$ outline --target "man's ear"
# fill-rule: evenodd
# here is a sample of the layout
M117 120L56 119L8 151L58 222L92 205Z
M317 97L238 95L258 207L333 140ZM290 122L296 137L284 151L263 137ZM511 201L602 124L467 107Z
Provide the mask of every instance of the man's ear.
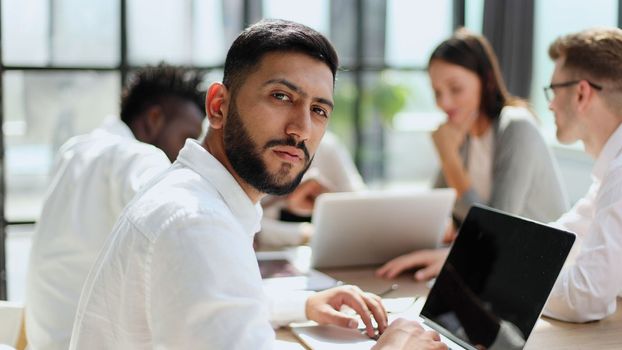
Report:
M591 86L590 86L588 82L582 79L578 84L577 101L577 106L578 110L582 112L586 110L594 97L595 93L595 89Z
M228 112L228 107L230 95L227 87L220 83L213 83L209 88L206 95L206 100L205 104L206 108L206 113L211 129L219 129L223 127L226 116Z
M146 116L144 126L145 135L149 143L153 143L157 138L160 134L166 122L166 117L161 106L155 105L146 110Z

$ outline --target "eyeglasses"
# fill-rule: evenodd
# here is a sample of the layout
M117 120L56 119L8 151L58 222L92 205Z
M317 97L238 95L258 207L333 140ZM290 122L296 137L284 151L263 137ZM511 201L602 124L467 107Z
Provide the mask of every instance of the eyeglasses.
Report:
M603 89L603 87L588 80L575 80L561 83L553 83L548 86L544 87L544 93L546 98L549 103L554 99L555 93L554 88L562 88L572 86L577 84L582 81L586 81L591 87L599 91Z

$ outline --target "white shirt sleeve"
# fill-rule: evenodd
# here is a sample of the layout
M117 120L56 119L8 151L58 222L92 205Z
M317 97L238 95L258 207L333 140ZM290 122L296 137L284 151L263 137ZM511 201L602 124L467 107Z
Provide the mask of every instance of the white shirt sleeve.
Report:
M287 325L292 322L300 322L306 320L306 315L305 308L307 299L314 294L314 292L304 291L286 291L270 289L266 291L268 305L270 312L270 320L273 327L276 328Z
M596 196L600 186L599 183L594 182L590 187L585 197L581 198L568 212L562 215L559 219L549 225L575 233L578 239L582 240L587 232L589 231L591 222L594 215Z
M592 198L588 194L585 201L578 203L569 214L564 216L560 221L564 228L571 230L576 229L577 233L585 232L581 243L581 248L574 264L564 267L552 291L544 312L548 316L566 321L583 322L601 319L615 312L617 295L622 291L622 166L609 173L604 179L597 194ZM592 220L587 219L593 209ZM584 225L589 226L586 231L581 230Z
M292 246L299 245L304 243L305 231L312 231L312 224L307 222L285 222L274 218L264 217L261 222L262 230L259 237L261 244L264 244L268 246Z
M321 143L317 151L310 170L309 175L314 171L311 169L317 169L317 177L325 182L329 186L331 191L338 192L347 192L363 190L365 185L349 153L343 144L332 134L327 133Z
M241 349L270 349L274 347L275 336L269 321L269 314L250 237L240 234L239 230L231 229L231 220L214 214L207 221L204 216L183 218L183 226L172 228L158 239L152 255L152 270L148 272L147 306L150 325L154 336L153 343L155 349L198 349L207 347L218 350ZM210 227L209 232L204 231L206 227Z

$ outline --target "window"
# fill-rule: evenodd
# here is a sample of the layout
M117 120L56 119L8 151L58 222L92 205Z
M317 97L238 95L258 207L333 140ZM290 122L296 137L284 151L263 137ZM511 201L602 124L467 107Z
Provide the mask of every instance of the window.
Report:
M435 46L450 35L453 29L452 14L452 1L446 0L429 2L422 8L421 3L408 0L391 0L387 1L386 62L389 66L421 67L427 66L427 60Z
M61 0L57 1L35 0L2 0L2 19L3 65L48 66L102 66L111 67L119 64L119 2L112 1L80 0Z
M4 217L14 231L17 222L35 222L39 214L43 195L58 147L72 136L88 132L100 124L107 115L118 115L122 81L138 67L163 61L174 64L190 65L206 69L205 88L211 81L220 80L227 48L245 24L259 18L281 18L301 22L327 35L337 48L343 69L338 75L335 94L337 103L330 126L354 152L358 152L359 164L367 180L402 179L413 174L421 163L405 154L412 146L413 124L418 131L422 122L429 128L439 120L425 70L429 52L454 29L453 0L444 0L422 3L405 0L324 0L312 1L264 0L260 2L241 0L129 0L122 1L79 0L0 0L2 8L1 31L2 120L5 139L5 159L6 203ZM467 25L479 21L475 10L473 20L467 7ZM4 273L4 255L0 248L0 277ZM5 298L3 282L0 278L0 299ZM399 172L401 162L410 170Z
M128 0L128 40L129 62L133 65L155 64L163 60L171 64L178 64L200 66L221 65L224 61L226 50L229 44L225 41L223 7L221 1L213 0L180 1L175 0Z

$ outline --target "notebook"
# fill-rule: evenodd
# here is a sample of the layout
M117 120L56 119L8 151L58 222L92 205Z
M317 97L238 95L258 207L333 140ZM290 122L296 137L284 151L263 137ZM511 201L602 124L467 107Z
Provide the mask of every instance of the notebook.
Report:
M329 193L319 196L316 201L313 216L315 231L310 243L312 248L311 265L316 268L374 265L378 265L400 255L424 248L434 248L440 245L456 196L454 189L435 189L422 191L379 191L340 193Z
M575 241L575 234L481 206L474 206L469 212L444 265L419 313L408 312L400 315L392 314L390 319L400 316L419 320L425 327L433 329L440 333L443 341L452 349L475 349L483 347L489 349L523 349L543 309L552 288ZM373 343L363 335L334 327L293 327L294 333L312 349L331 349L335 344L346 345L350 349L368 349ZM347 334L353 339L345 341L337 335Z

